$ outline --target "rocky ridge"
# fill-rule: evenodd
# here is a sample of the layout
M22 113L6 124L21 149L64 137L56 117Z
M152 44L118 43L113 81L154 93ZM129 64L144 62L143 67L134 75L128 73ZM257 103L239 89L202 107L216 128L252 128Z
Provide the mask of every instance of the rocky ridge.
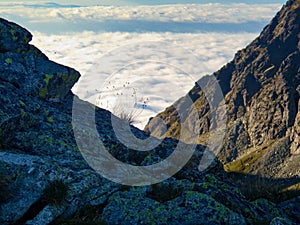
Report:
M237 52L233 60L213 74L224 95L224 99L216 104L220 106L225 104L227 109L227 115L222 115L227 122L227 129L224 144L218 155L227 170L249 174L258 174L274 178L300 177L299 114L300 66L300 0L289 0L255 40L244 49ZM216 85L213 81L212 76L206 76L199 80L186 96L180 99L156 117L164 120L168 128L166 136L179 138L180 120L178 113L175 109L185 105L186 99L192 99L199 113L199 119L190 124L191 131L196 127L200 127L200 143L205 144L207 135L214 132L215 121L213 121L211 115L217 111L218 107L210 108L203 89L208 93L215 93ZM155 118L148 123L145 130L160 139L162 126L153 122ZM186 109L181 111L189 111L191 107Z
M197 169L204 147L199 145L188 164L179 172L172 177L158 184L138 187L120 185L103 178L90 167L83 158L76 142L73 131L77 129L83 132L77 138L86 140L86 148L93 151L95 147L90 140L95 138L102 141L110 153L122 161L134 165L147 165L163 159L172 153L178 141L166 138L153 152L138 154L120 143L114 133L111 123L112 114L77 98L70 90L80 75L77 71L50 61L42 52L30 44L31 34L23 28L4 19L0 19L0 180L0 224L6 225L11 224L121 224L268 224L296 224L300 222L299 209L299 198L274 203L260 198L250 202L239 189L228 181L229 176L216 161L207 173L200 173ZM93 124L88 124L85 119L90 116L85 109L89 108L95 110L95 121L98 134L93 138ZM80 105L82 109L75 127L72 122L72 102ZM131 129L138 138L148 138L145 133L132 127ZM115 118L122 126L124 122Z

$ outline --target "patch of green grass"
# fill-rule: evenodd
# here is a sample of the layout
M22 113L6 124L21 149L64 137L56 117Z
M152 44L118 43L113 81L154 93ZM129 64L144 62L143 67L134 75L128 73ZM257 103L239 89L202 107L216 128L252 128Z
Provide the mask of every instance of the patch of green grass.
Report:
M232 175L232 182L236 184L240 189L243 195L249 200L255 200L260 198L264 198L269 200L273 202L281 202L295 197L300 196L300 184L295 184L291 186L291 181L284 183L275 179L270 179L257 176L249 175L250 172L255 173L255 167L264 156L266 154L273 148L275 144L281 141L283 139L279 139L275 141L270 141L258 147L250 149L245 155L232 162L228 163L224 165L224 170Z
M300 183L298 183L293 185L292 185L288 187L284 188L280 190L279 195L280 201L284 201L287 200L300 196Z
M41 200L46 204L53 204L59 206L63 204L67 195L68 189L68 184L63 181L64 180L55 180L53 181L48 183L43 193L42 198Z
M232 162L228 163L224 165L224 170L227 172L235 172L245 174L249 174L250 170L252 169L252 165L253 165L260 159L270 150L272 145L275 142L269 142L251 151L242 157Z

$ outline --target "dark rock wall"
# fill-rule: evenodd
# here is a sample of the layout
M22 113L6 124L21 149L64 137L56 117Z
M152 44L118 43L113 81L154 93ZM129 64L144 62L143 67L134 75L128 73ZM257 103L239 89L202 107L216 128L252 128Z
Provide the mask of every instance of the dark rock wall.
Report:
M224 145L219 157L224 163L231 162L244 154L252 147L262 146L270 141L286 137L292 141L287 145L292 154L299 153L298 112L300 76L300 60L299 56L300 52L300 2L295 0L290 0L281 10L270 23L254 41L244 49L237 52L233 60L212 75L216 77L226 99L224 99L227 109L227 130ZM205 134L214 129L210 116L216 109L210 109L205 95L197 84L187 95L194 100L193 101L199 112L199 120L194 121L195 127L200 126L200 134ZM169 128L166 134L167 136L179 138L180 122L174 108L170 107L156 116L163 119ZM209 77L205 77L197 81L204 86L206 90L214 91L214 85ZM153 135L159 137L160 125L149 123L144 130L149 131L153 131ZM186 101L186 96L177 101L174 105L179 105ZM300 175L300 170L293 171L293 175Z

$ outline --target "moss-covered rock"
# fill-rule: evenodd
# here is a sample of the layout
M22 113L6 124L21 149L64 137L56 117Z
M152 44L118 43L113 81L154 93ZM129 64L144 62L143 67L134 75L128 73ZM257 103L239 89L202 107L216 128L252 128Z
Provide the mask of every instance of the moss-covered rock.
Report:
M6 81L12 84L16 87L21 90L23 95L38 96L49 101L53 101L55 102L62 101L67 94L80 77L79 73L73 69L60 65L49 60L40 50L29 44L33 36L25 29L13 23L3 19L0 19L0 78L4 81Z
M181 196L169 201L162 203L156 201L145 197L143 190L132 190L120 193L116 193L110 197L108 205L104 208L103 215L103 219L109 224L231 224L246 224L245 219L241 216L235 213L206 194L190 191L184 192Z
M189 162L174 176L158 184L136 188L120 185L103 178L91 168L82 157L75 139L74 131L84 131L76 136L77 140L83 140L83 147L99 159L103 159L95 147L95 140L101 140L109 153L127 164L146 166L158 162L170 156L179 141L172 139L166 139L153 151L140 153L123 145L118 139L111 124L111 114L77 98L70 90L79 77L79 73L74 70L50 61L40 50L29 44L32 34L15 24L0 18L0 171L1 196L0 215L0 224L98 224L104 223L115 224L252 224L280 221L279 217L287 221L299 222L299 198L279 204L273 204L267 201L249 202L236 187L229 182L229 176L222 169L222 165L216 160L205 173L197 170L205 147L198 144ZM147 134L131 126L131 130L139 139L147 139ZM78 113L76 119L72 113L72 104L74 99L78 105ZM235 129L244 133L245 129L239 122ZM85 119L91 117L87 109L91 109L95 114L91 120ZM284 143L271 151L277 151L285 147ZM237 139L247 143L247 135ZM132 176L127 179L137 179ZM72 123L75 119L77 124ZM115 166L108 163L110 167ZM203 113L207 113L206 108Z
M31 41L32 37L32 35L25 29L14 23L8 21L4 19L0 18L0 52L2 52L13 51L17 49L21 46L27 44Z

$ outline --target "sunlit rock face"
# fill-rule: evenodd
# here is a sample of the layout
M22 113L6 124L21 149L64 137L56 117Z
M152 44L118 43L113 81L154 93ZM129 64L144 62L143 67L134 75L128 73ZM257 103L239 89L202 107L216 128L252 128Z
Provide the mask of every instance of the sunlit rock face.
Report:
M244 49L237 52L233 60L212 75L216 77L219 85L223 92L224 100L219 102L219 106L226 103L227 115L223 115L227 120L227 131L223 147L218 158L225 163L229 163L246 156L250 151L257 157L248 164L247 172L255 174L260 173L271 176L284 177L300 176L299 151L299 106L300 70L299 66L300 54L299 27L300 13L299 1L288 1L287 3L256 39ZM183 105L187 98L192 98L199 113L199 118L190 126L200 127L200 136L204 136L214 129L214 123L211 119L211 113L215 112L217 108L210 108L205 94L198 84L185 96L157 116L165 121L167 128L166 136L179 138L180 122L174 106ZM162 135L160 125L151 122L146 126L145 130L158 137ZM208 92L214 92L215 87L210 76L201 79L197 82L202 84ZM259 149L265 149L262 153ZM282 155L278 157L273 154Z

